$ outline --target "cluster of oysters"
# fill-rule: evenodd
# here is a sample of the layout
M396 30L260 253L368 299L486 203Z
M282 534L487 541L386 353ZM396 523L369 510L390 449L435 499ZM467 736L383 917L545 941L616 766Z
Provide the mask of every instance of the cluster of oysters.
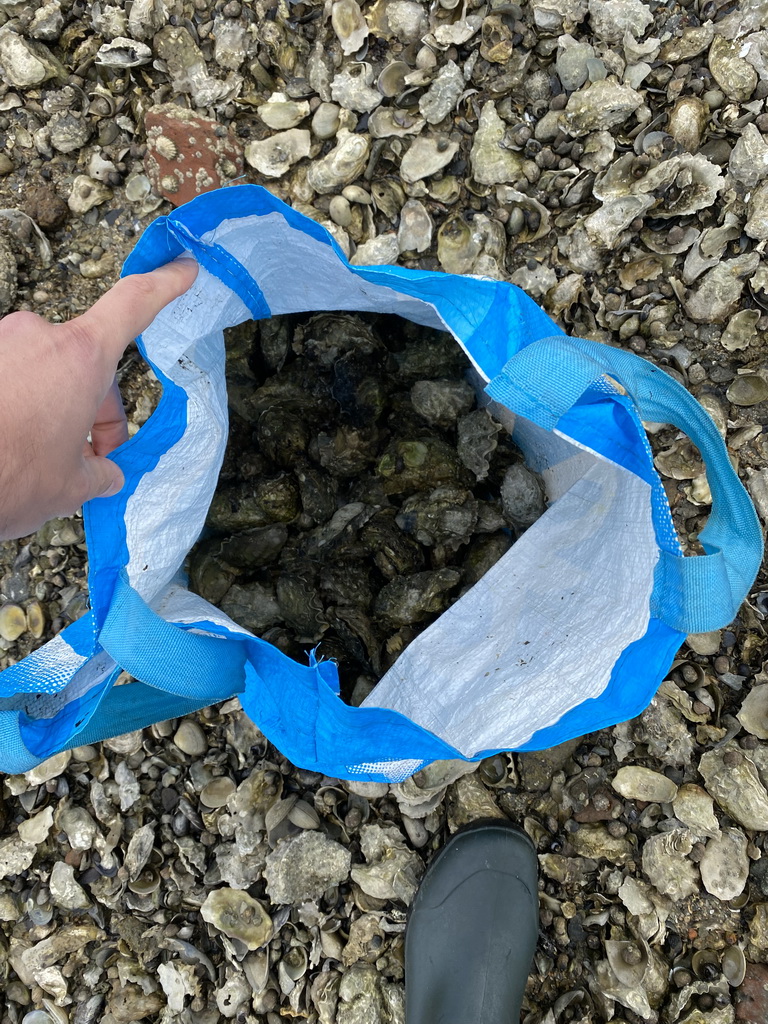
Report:
M477 408L469 361L450 335L408 324L396 316L368 317L331 313L246 324L227 332L228 386L231 410L228 449L207 522L209 536L195 548L190 561L191 587L239 623L298 659L315 643L319 657L339 662L344 693L358 704L414 636L482 575L544 511L543 487L487 408Z

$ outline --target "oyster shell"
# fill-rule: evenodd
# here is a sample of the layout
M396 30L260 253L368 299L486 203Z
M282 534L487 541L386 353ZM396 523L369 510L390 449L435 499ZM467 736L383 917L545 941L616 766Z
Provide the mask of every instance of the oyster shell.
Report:
M713 810L714 799L701 787L692 783L687 783L681 786L673 800L673 807L675 815L681 822L689 827L694 834L703 836L714 837L720 834L719 824Z
M724 330L720 340L722 346L729 352L743 350L749 347L756 336L756 328L760 315L758 310L742 310L730 319ZM768 238L768 220L766 220L766 233L764 237ZM768 187L764 195L768 201ZM746 233L749 225L749 221L745 228ZM768 207L765 212L768 214Z
M458 143L454 142L443 136L422 136L414 140L401 162L400 172L404 181L411 184L425 178L436 174L450 163L458 151Z
M253 141L246 146L245 157L248 163L267 177L278 178L286 174L295 163L309 155L311 143L310 131L303 129L293 128L286 131L278 132L263 141Z
M294 128L309 114L310 109L308 101L297 101L289 99L285 93L275 92L269 98L267 102L257 107L257 112L266 125L276 131L282 131Z
M470 155L473 177L478 183L490 185L518 180L522 174L522 161L519 155L513 151L504 147L502 143L507 127L499 115L493 101L488 100L482 108Z
M432 124L437 124L444 120L455 108L465 88L465 81L464 76L459 66L452 60L442 66L426 92L419 98L419 110L426 121Z
M728 163L729 174L740 184L747 188L753 188L768 175L768 145L754 124L748 124L732 149Z
M762 783L754 764L734 742L730 741L723 746L706 752L700 760L699 769L708 791L728 815L745 828L761 830L768 828L768 793Z
M368 36L368 26L356 0L334 0L331 10L331 23L334 31L341 45L342 52L348 56L357 52L361 48Z
M753 93L758 80L757 72L741 55L741 42L729 40L718 34L714 36L708 53L708 64L713 76L722 90L729 98L739 101L747 101Z
M96 62L107 67L122 68L130 68L140 66L149 63L153 56L151 48L146 44L124 36L118 36L100 47L97 53Z
M351 878L369 895L377 899L398 900L408 905L412 902L420 878L423 872L423 863L418 855L407 848L405 841L397 826L390 824L386 825L373 824L363 826L360 832L360 847L366 861L365 865L356 865L351 868Z
M378 139L396 137L402 138L419 134L424 127L424 120L409 110L402 109L398 107L389 107L379 106L371 113L368 124L371 137Z
M382 102L383 96L373 84L374 72L370 64L364 63L356 63L348 66L334 76L331 85L331 94L334 101L340 104L343 108L363 113L372 111ZM362 135L356 137L362 139Z
M702 137L707 121L708 114L706 106L700 98L695 96L684 96L679 99L670 113L667 128L670 135L689 153L693 154L698 152L701 144Z
M229 937L238 940L247 950L255 950L265 945L273 935L273 922L259 902L241 890L225 887L213 891L209 894L200 909L201 918Z
M431 246L434 227L432 219L424 205L417 199L408 199L402 208L397 234L398 245L400 253L407 252L414 252L421 253L427 251Z
M571 94L564 112L564 122L567 132L575 137L580 137L594 131L604 130L625 122L644 105L642 95L636 90L627 85L623 85L607 80L593 82L589 87L584 87Z
M741 894L745 886L749 872L749 859L747 855L747 839L740 830L733 828L726 828L720 835L709 840L699 865L703 884L708 892L724 902L733 899Z
M752 688L745 698L737 715L738 720L747 732L761 739L768 739L768 683L763 683Z
M337 145L324 157L313 161L307 173L307 179L312 188L322 194L333 192L345 185L349 184L360 175L367 161L370 145L369 140L363 136L351 133L346 129L340 129L337 136Z
M611 783L614 790L624 797L649 802L667 803L673 801L678 791L677 785L665 776L646 768L639 766L626 766L619 769Z
M674 829L666 833L648 836L643 847L642 860L643 871L658 891L676 901L692 895L698 891L698 876L695 866L687 858L694 845L691 833L684 829Z
M80 216L109 199L113 192L101 182L95 180L85 175L79 175L74 179L68 201L68 205L71 212Z
M759 263L759 256L754 252L728 260L724 260L707 272L698 287L687 295L684 301L684 307L689 317L697 323L721 323L734 313L743 290L746 278L755 272Z
M484 233L476 217L470 226L461 214L445 220L438 231L437 253L441 265L447 273L464 274L470 273L482 251Z

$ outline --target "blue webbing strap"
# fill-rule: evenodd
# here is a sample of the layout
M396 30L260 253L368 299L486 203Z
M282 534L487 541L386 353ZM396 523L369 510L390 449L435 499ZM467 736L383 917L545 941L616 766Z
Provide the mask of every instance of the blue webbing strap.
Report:
M149 686L187 702L197 702L202 707L228 698L245 688L245 673L246 645L234 637L220 638L191 632L166 621L154 612L130 585L123 570L116 585L109 612L99 635L99 642L112 658L128 673ZM177 717L186 712L173 709L175 702L170 700L164 718ZM171 663L174 667L170 673L167 668Z
M633 399L643 420L675 424L698 448L704 461L712 498L712 512L699 538L706 555L684 558L662 550L656 571L651 613L669 626L686 634L714 630L731 622L755 578L762 559L762 534L754 507L731 464L728 453L712 419L688 391L667 374L638 356L593 341L559 335L534 342L515 354L486 388L488 394L520 415L551 431L591 384L607 374L619 382Z

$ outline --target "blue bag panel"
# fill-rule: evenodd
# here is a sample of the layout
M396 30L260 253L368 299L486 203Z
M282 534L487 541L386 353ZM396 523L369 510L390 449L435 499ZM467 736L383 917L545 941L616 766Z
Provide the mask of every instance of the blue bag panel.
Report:
M364 781L400 781L434 760L462 758L457 750L395 711L351 707L342 702L326 679L326 671L331 668L331 680L336 680L336 668L326 661L309 669L288 658L275 648L261 641L250 640L244 691L238 696L244 710L273 744L296 765L337 778L354 778Z

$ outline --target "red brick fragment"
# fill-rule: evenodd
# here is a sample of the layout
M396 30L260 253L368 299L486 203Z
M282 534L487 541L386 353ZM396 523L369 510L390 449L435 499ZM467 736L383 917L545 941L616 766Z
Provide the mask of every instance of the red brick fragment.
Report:
M144 163L146 173L156 194L179 206L204 192L220 187L243 173L243 149L237 137L225 126L174 104L164 104L153 109L146 115L145 124L147 147Z
M735 992L735 1018L741 1024L765 1024L768 1019L768 967L759 963L748 963L744 980Z

